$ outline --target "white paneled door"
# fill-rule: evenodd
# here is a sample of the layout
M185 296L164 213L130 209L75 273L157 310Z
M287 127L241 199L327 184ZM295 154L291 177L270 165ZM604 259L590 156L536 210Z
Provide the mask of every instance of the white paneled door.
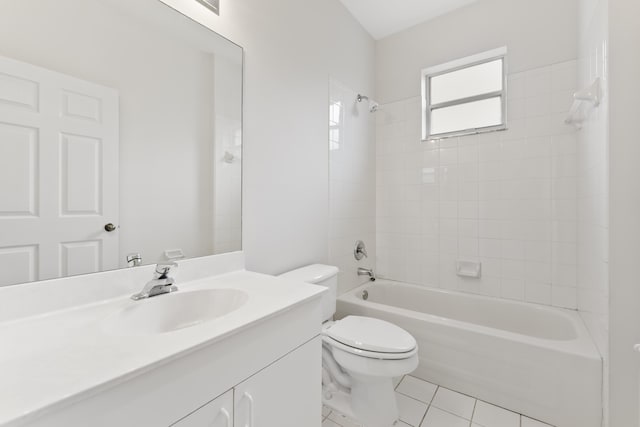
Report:
M118 94L115 90L8 58L0 57L0 273L0 286L99 271L118 267L118 165L119 121ZM117 228L108 233L106 224L112 224Z

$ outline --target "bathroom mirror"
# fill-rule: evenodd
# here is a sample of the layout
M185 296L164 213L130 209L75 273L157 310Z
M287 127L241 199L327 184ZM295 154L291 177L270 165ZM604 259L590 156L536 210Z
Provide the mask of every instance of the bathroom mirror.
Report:
M242 99L243 49L157 0L21 0L0 2L0 272L0 286L228 252L241 249Z

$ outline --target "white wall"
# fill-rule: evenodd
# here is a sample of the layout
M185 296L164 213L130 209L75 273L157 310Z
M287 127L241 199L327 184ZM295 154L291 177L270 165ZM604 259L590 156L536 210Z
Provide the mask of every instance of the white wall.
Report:
M609 24L610 162L610 308L610 412L610 427L636 427L640 425L639 404L640 355L632 350L633 345L640 342L640 288L638 276L638 255L640 251L640 191L638 187L640 180L640 146L638 134L638 95L640 91L640 50L637 45L640 38L640 28L637 21L640 14L640 3L636 1L620 0L609 0Z
M510 51L509 67L511 74L576 58L577 44L577 0L482 0L449 14L378 41L376 48L376 88L379 101L386 103L405 99L418 95L420 90L419 69L507 45Z
M377 61L380 72L376 91L384 98L397 101L385 103L377 121L377 220L378 269L381 275L394 279L432 286L575 309L577 305L577 200L577 147L575 129L564 124L577 84L577 2L566 2L547 13L553 2L519 4L517 9L508 0L478 3L380 41L377 50ZM508 131L425 142L420 141L421 112L420 69L505 45L508 49ZM482 261L482 279L457 278L455 264L458 259ZM544 32L527 30L535 19L547 15ZM433 45L442 42L446 49Z
M599 107L586 109L587 119L579 133L578 156L578 310L604 359L604 420L608 415L608 395L609 343L608 322L609 300L609 162L609 103L608 88L609 80L607 63L608 31L608 11L607 0L580 0L579 79L580 87L587 87L597 78L601 78L603 98Z
M376 236L375 171L376 149L374 128L375 114L370 113L368 102L357 103L356 98L359 93L332 79L330 89L331 121L333 126L329 138L330 162L330 197L329 264L338 266L340 270L338 291L339 295L370 280L365 276L357 276L357 267L375 268L376 252ZM357 240L365 241L368 257L358 261L354 258L354 247Z
M163 0L245 48L244 163L243 248L246 252L248 269L267 273L277 273L309 263L328 261L328 194L329 188L327 139L328 131L328 99L329 75L352 87L371 92L373 88L374 42L337 0L314 1L310 0L255 0L221 1L221 16L217 17L193 0Z

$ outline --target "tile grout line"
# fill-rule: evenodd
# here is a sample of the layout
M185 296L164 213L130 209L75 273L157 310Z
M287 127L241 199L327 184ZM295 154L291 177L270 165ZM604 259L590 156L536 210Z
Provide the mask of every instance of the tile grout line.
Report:
M404 396L421 403L426 405L426 409L424 414L419 422L417 426L412 427L420 427L424 421L428 412L432 402L440 386L433 384L437 387L432 396L432 397L428 403L421 400L417 399L413 396L404 393L397 390L400 385L405 379L408 375L404 375L401 380L395 388L396 393L398 393ZM411 377L421 381L427 382L416 377Z
M418 427L422 426L431 407L431 403L432 403L438 390L441 387L437 386L436 385L436 389L433 394L431 399L430 400L428 404L427 402L427 408L424 414L417 427Z
M469 426L472 427L476 409L478 403L478 399L475 399L474 402L474 406L472 411L471 418L469 421Z
M430 402L426 402L417 398L406 393L401 392L396 390L395 392L401 395L411 399L415 401L419 402L428 406L430 405Z
M433 402L437 393L440 388L440 386L438 385L436 385L436 390L435 390L429 403L428 402L427 410L424 415L419 427L423 424L429 411L432 407Z

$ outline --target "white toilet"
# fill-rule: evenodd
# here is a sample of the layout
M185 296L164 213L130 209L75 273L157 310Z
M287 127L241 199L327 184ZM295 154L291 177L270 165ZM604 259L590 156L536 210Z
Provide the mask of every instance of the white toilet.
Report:
M323 403L330 408L353 418L367 427L392 427L398 420L398 412L392 378L410 373L418 366L417 343L409 333L395 325L381 320L367 317L349 316L335 322L331 320L336 310L338 268L319 264L301 268L284 274L279 277L290 280L310 283L327 287L330 291L323 296Z

